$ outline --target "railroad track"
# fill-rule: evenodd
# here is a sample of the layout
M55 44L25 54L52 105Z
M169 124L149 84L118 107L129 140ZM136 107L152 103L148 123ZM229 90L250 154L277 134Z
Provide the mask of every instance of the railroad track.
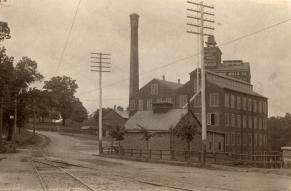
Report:
M89 191L96 191L92 187L70 172L68 166L58 164L58 163L53 162L46 157L44 153L41 149L34 149L36 148L32 149L32 156L31 163L35 172L35 173L39 180L42 188L44 191L57 190L68 190Z

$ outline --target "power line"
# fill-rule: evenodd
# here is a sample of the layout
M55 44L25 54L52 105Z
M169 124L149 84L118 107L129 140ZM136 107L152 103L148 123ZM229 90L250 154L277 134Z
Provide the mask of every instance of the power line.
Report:
M274 24L258 30L248 34L242 36L232 40L224 42L224 43L217 45L220 46L224 46L240 40L246 38L250 36L252 36L256 34L267 30L275 27L286 23L290 21L291 21L291 18L285 20Z
M82 0L79 0L76 8L74 14L71 26L70 27L68 35L65 42L64 48L62 50L60 58L58 63L57 68L55 73L57 73L61 65L63 60L64 54L68 46L69 41L71 36L72 30L74 26L76 19L79 9L80 5Z
M289 18L285 20L271 25L256 31L250 33L242 36L225 42L220 44L217 45L219 46L225 46L235 42L246 38L254 35L265 31L275 27L286 23L291 21L291 18ZM151 69L139 75L141 76L154 71L167 67L171 65L177 64L179 62L192 58L201 54L201 50L199 54L198 53L187 56L173 61L167 64L157 67ZM128 80L130 78L126 78L122 79L112 83L105 86L104 87L104 88L109 87L124 81ZM97 89L93 90L84 92L78 95L82 95L86 93L89 93L97 91Z

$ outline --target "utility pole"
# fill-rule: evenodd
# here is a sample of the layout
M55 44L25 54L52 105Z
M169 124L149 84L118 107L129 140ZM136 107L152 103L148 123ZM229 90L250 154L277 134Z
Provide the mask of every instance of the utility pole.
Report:
M0 108L0 150L2 146L2 141L3 127L3 95L1 98L1 102L0 105L1 103Z
M15 144L16 142L16 138L17 124L17 94L14 101L14 125L13 138Z
M36 116L36 102L34 97L33 100L33 134L35 137L35 130L36 132L35 128Z
M214 21L204 17L205 15L210 16L210 17L215 15L214 14L209 12L204 11L204 8L210 9L214 9L214 7L213 6L205 5L202 0L200 3L193 2L188 0L187 3L192 6L195 5L197 9L187 8L187 10L191 13L196 13L200 14L200 17L196 16L188 15L187 18L196 21L196 25L195 23L187 23L187 25L191 27L195 27L197 29L196 31L188 30L187 29L187 33L195 34L200 36L200 40L201 66L201 91L202 111L201 109L202 115L202 135L201 162L202 166L204 166L206 162L206 145L207 131L206 114L207 116L206 109L206 90L205 92L206 86L205 72L204 53L204 36L212 36L211 34L207 34L204 30L204 29L213 30L215 29L212 27L206 26L205 27L204 22L210 23L214 23ZM199 74L197 71L197 75Z
M99 130L98 135L99 133L99 154L103 154L102 139L103 134L102 129L102 73L105 72L111 72L109 71L110 67L110 54L100 53L91 53L91 61L90 61L92 65L89 67L94 68L89 71L100 73L99 74L99 124L98 126Z

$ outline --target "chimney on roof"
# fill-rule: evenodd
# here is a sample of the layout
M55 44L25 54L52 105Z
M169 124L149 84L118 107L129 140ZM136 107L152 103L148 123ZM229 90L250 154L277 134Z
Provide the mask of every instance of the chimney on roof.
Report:
M116 105L114 105L114 111L116 111Z
M221 63L221 57L222 53L220 49L216 45L215 37L212 34L210 37L209 35L206 44L208 46L204 47L204 60L206 69L209 68L213 68L219 66Z
M133 14L130 14L131 33L130 50L130 73L129 92L129 100L135 99L139 91L139 67L138 48L138 27L139 15L135 13L131 13Z
M164 76L163 74L162 79L165 80L165 75Z
M178 84L180 84L180 79L178 79Z

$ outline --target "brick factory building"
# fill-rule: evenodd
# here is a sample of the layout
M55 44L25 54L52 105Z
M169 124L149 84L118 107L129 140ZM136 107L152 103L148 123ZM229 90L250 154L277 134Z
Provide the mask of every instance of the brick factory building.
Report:
M214 37L210 35L204 49L205 53L206 83L206 101L207 123L207 151L220 152L227 152L247 154L259 154L267 150L267 125L268 107L267 98L255 92L251 83L251 77L250 64L239 60L231 60L221 61L222 52L216 45ZM135 82L139 79L138 70L138 56L136 55L138 51L131 47L130 81L130 90L129 105L130 115L132 116L125 125L128 132L136 128L136 124L140 122L152 124L147 127L150 131L152 129L164 131L171 128L164 122L164 126L160 124L155 127L155 123L147 123L143 120L152 120L147 116L157 117L153 109L153 103L160 103L164 102L172 104L173 108L166 112L172 115L172 110L181 111L187 103L188 99L192 98L197 92L197 96L191 101L191 109L199 120L201 120L201 99L197 89L197 70L190 72L190 80L182 85L179 80L175 82L166 81L164 75L162 79L153 79L141 88ZM137 48L137 25L138 17L135 13L131 18L132 28L131 46ZM201 77L198 70L199 78Z

